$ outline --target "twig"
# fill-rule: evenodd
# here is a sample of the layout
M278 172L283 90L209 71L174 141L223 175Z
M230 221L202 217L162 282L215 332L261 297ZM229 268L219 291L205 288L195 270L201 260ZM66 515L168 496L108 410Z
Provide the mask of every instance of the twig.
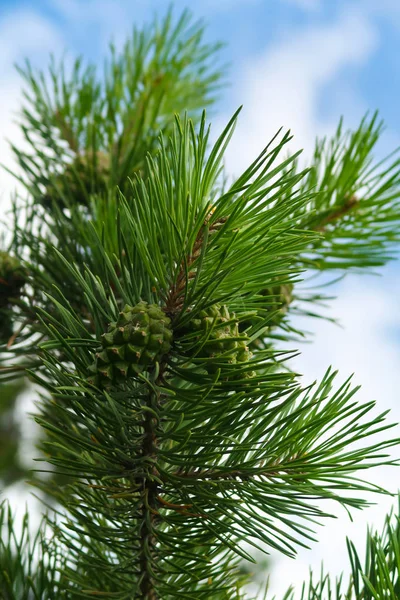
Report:
M349 213L359 202L358 198L354 195L346 198L345 203L337 209L331 213L324 219L322 221L315 229L315 231L322 232L326 231L326 226L335 221L339 219Z
M167 297L165 308L165 312L173 316L181 309L184 302L183 296L186 286L187 280L193 279L196 275L196 271L191 269L192 265L199 257L201 253L201 249L204 242L204 232L214 211L212 208L204 222L204 226L200 229L193 246L192 252L186 256L186 259L182 259L179 272L175 283L172 285ZM209 226L209 232L217 231L223 223L227 222L227 218L222 217Z

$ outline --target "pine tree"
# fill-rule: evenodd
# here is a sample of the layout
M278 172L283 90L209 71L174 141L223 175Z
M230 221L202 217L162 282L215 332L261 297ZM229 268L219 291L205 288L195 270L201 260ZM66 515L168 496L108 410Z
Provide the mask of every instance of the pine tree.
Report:
M16 414L18 401L26 387L22 378L10 383L0 383L0 480L2 487L11 484L27 475L26 470L21 460L21 428ZM24 278L20 263L10 255L9 251L0 249L0 346L13 343L14 339L12 313L12 303L18 295L23 284ZM0 248L5 247L5 239L1 239Z
M3 485L7 485L12 483L25 476L28 476L21 462L20 450L21 440L21 433L19 424L16 417L16 410L17 402L21 392L24 388L23 382L17 382L13 384L0 385L0 479Z
M316 315L324 290L306 295L300 281L317 273L339 275L386 264L399 241L399 153L377 163L372 156L383 127L376 115L365 117L356 131L345 131L341 122L333 139L318 141L311 166L301 169L297 154L287 150L292 135L281 130L241 175L229 184L223 173L224 154L240 111L235 114L212 145L204 108L211 105L223 79L216 46L204 43L203 28L186 13L176 22L170 12L164 20L132 35L120 54L113 48L101 75L78 59L71 69L52 63L48 75L35 72L28 63L21 71L27 87L20 122L27 149L13 148L26 194L13 202L14 227L10 247L0 263L0 300L9 325L0 348L0 378L4 383L23 373L41 389L36 419L44 431L41 446L54 477L37 483L53 500L36 537L30 537L27 515L20 533L15 530L12 512L4 501L1 509L0 592L7 600L75 598L163 599L184 598L226 599L245 598L248 580L241 561L253 561L253 548L292 555L315 540L315 527L329 516L326 499L349 511L366 506L371 493L387 493L362 476L362 471L394 462L389 450L399 443L390 420L371 402L359 403L351 380L341 381L330 368L320 382L304 387L291 366L294 345L304 334L291 323L292 314ZM381 536L369 534L366 567L349 541L352 576L348 589L326 577L304 588L301 598L397 598L400 530L393 516Z

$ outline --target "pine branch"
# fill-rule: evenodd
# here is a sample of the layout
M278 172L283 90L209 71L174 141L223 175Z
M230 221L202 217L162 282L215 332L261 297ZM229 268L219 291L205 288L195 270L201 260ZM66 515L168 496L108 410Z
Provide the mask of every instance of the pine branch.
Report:
M0 529L1 533L0 544L0 592L2 600L30 600L35 597L44 600L55 600L66 598L67 588L63 584L59 574L65 569L66 560L59 548L54 543L54 538L49 537L49 531L44 519L36 533L32 536L28 513L25 513L20 526L15 524L15 518L7 502L3 501L0 505ZM16 533L19 529L21 533ZM76 596L68 595L72 598Z
M330 139L317 140L313 161L308 175L301 183L302 191L309 190L310 202L302 220L302 226L324 233L319 243L312 245L309 252L304 258L304 264L309 268L324 270L329 269L367 268L385 264L392 257L391 250L398 241L398 227L400 211L399 201L400 191L400 159L398 150L378 162L374 158L374 152L382 134L383 126L376 113L371 117L365 116L355 131L344 131L342 121L339 125L336 134Z
M399 508L396 514L392 511L386 518L382 533L368 529L366 540L366 545L363 551L365 558L363 566L354 543L347 539L347 545L351 575L347 585L343 584L343 574L335 581L321 570L321 575L317 578L311 572L309 582L304 584L300 594L296 595L295 590L291 587L284 596L283 600L324 600L376 600L386 598L393 600L397 600L400 592L400 557L399 553L400 531Z
M306 253L293 258L307 269L311 277L315 277L315 271L339 270L345 273L351 270L359 271L382 265L394 258L398 237L400 212L400 166L399 149L378 162L373 158L383 130L383 125L376 114L369 118L367 114L355 131L344 131L341 120L335 135L330 139L317 140L313 159L308 174L299 181L301 192L309 192L309 201L298 226L322 234L311 243ZM309 308L321 301L329 299L319 293L307 294L297 289L288 303L282 304L289 313L321 317L321 313ZM284 317L274 324L298 337L303 333L295 331ZM282 189L283 196L289 193Z
M293 290L304 269L363 268L385 263L393 242L398 242L399 158L373 166L371 154L381 130L375 118L363 120L358 131L343 135L341 124L333 141L318 143L312 169L298 171L296 154L283 157L291 135L280 131L242 175L227 190L223 184L223 155L235 128L238 110L211 148L203 107L210 104L221 77L214 64L217 47L203 43L203 25L192 25L186 13L175 23L169 13L160 26L155 22L147 31L135 32L119 56L113 48L102 78L78 59L70 74L52 64L50 88L28 65L23 72L29 89L22 115L22 130L31 150L14 149L30 196L22 210L15 204L14 254L25 256L25 277L18 297L11 300L9 280L0 276L6 299L2 308L16 320L1 349L0 379L4 381L25 369L42 390L38 420L45 433L42 447L52 468L64 483L38 482L59 504L62 521L52 524L56 542L65 555L57 582L61 596L160 599L184 598L226 600L242 598L247 577L241 575L240 559L253 560L245 546L292 555L315 539L315 527L327 517L323 500L333 500L348 511L367 505L365 494L387 492L360 477L360 473L375 466L398 463L388 453L400 440L390 436L386 413L375 413L374 402L357 403L350 379L337 387L336 374L329 369L320 383L304 388L288 363L295 353L273 346L278 336L287 349L293 333L284 314L292 306ZM353 548L354 581L363 582L362 592L380 587L373 577L383 564L368 563L368 584ZM311 583L309 597L319 598L323 591L341 598L341 581L333 588L328 577Z
M167 136L171 133L174 114L188 111L193 119L198 119L203 109L213 104L215 93L223 83L222 73L224 69L219 63L217 55L221 45L204 43L204 23L193 21L189 11L184 12L177 21L169 10L161 24L156 20L142 31L135 29L119 55L113 46L102 75L98 76L94 66L84 67L82 59L77 59L68 75L64 64L56 65L54 59L50 66L50 84L46 83L46 75L34 71L28 62L19 71L27 86L21 118L21 129L30 151L22 151L13 145L15 157L22 170L21 181L27 188L37 203L45 206L46 212L57 213L57 207L63 209L79 202L83 206L90 205L90 194L107 195L107 191L117 185L125 192L129 187L128 178L144 170L147 153L156 151L158 135L161 131Z
M150 465L150 470L148 476L143 479L143 486L142 493L143 499L140 532L141 548L139 562L139 567L141 575L140 588L140 593L142 598L150 600L157 600L158 596L155 590L152 571L152 567L154 564L154 554L156 543L156 537L154 536L155 518L158 513L157 509L158 505L158 486L156 479L158 474L155 466L157 459L157 441L154 414L158 412L160 408L159 403L159 394L154 392L149 394L149 400L147 406L149 410L144 413L142 454L145 459Z
M352 210L356 208L359 202L359 200L354 196L345 198L344 205L332 212L324 218L322 218L319 224L314 230L320 232L325 232L328 225L337 221L345 216Z
M207 156L208 132L203 121L196 136L190 121L179 122L167 148L163 141L157 158L149 158L148 179L134 182L131 197L120 197L117 238L119 246L114 255L108 252L95 225L83 220L80 226L91 247L84 272L56 250L45 256L64 277L63 287L54 290L39 313L46 342L40 344L41 367L30 376L48 391L53 401L43 400L39 422L49 434L43 447L55 469L72 479L67 491L50 490L69 513L68 528L58 532L80 569L67 569L67 574L87 598L101 591L117 597L169 598L188 597L235 597L236 555L249 558L242 546L243 541L294 555L297 545L307 545L314 537L314 525L328 516L316 500L333 499L348 509L365 506L364 493L384 491L356 477L355 473L379 464L393 464L386 451L398 443L398 438L378 437L390 427L383 414L372 417L373 403L358 405L349 381L333 391L334 375L330 371L317 387L303 390L292 373L281 369L292 354L269 349L250 352L245 342L263 334L259 324L241 329L250 314L266 321L258 291L263 283L271 286L290 280L298 273L292 257L306 250L314 233L306 235L296 227L308 198L295 191L287 202L270 203L274 188L298 183L286 169L295 157L278 162L289 136L284 136L247 170L233 191L215 199L211 210L207 192L215 186L224 148L236 122L234 117ZM161 359L135 364L146 350L136 347L136 358L126 354L124 321L131 310L158 315L170 311L173 342ZM79 312L67 299L62 290L82 288ZM296 206L299 213L281 225ZM88 328L86 315L90 314L94 328ZM175 305L165 305L172 292ZM97 543L94 561L92 544Z
M16 414L16 405L18 398L25 388L25 384L22 380L9 384L0 384L0 481L6 486L11 484L27 475L26 470L21 463L20 456L21 433L19 423Z

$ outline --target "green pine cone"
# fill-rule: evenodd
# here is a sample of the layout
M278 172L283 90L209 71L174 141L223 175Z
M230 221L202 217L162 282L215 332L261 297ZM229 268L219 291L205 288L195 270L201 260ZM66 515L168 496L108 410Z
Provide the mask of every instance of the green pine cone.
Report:
M192 344L198 342L198 351L195 346L191 350L195 358L211 359L205 362L205 367L209 373L213 373L219 368L223 368L225 362L228 365L248 362L253 357L248 347L248 339L246 335L239 332L239 325L234 314L230 314L228 308L224 305L217 304L205 310L201 311L199 315L191 320L186 328L185 333L190 334L189 338ZM242 377L248 377L254 374L247 371Z
M270 313L270 317L268 321L268 329L271 330L281 325L286 314L293 300L293 284L287 283L289 284L273 285L260 291L259 295L265 298L265 303L263 307L260 301L260 308L262 308ZM244 321L240 324L241 329L247 329L259 322L251 318ZM266 337L255 339L251 345L252 349L265 347L264 341Z
M271 310L279 310L280 316L286 313L293 298L293 284L284 284L282 285L276 285L268 289L261 290L261 295L270 297L271 301Z
M17 258L11 256L8 252L0 251L0 309L8 305L10 301L10 299L19 297L22 288L26 280L24 270Z
M170 350L173 334L170 325L171 321L157 305L142 301L133 307L127 305L119 315L118 320L109 325L108 332L103 334L102 339L103 350L97 353L95 362L90 369L92 375L87 379L90 383L100 386L105 386L126 381L126 379L142 371L147 370L157 362Z
M86 155L78 155L72 163L66 166L65 171L61 174L55 176L48 185L42 201L45 206L50 206L53 200L58 203L62 202L64 198L75 204L88 205L89 194L102 194L106 192L107 188L107 182L110 171L110 156L104 152L98 151L93 158L93 153Z

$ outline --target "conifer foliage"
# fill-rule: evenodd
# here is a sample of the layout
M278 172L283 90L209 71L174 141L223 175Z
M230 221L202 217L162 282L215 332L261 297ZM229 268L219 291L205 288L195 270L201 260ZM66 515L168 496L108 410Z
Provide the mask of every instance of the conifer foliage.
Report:
M216 59L218 47L203 43L203 28L185 13L177 22L169 13L163 22L134 33L119 56L114 48L101 76L78 60L71 70L51 64L49 78L27 66L22 72L28 87L21 125L29 150L14 149L29 200L16 201L14 233L9 257L0 259L14 273L6 310L12 309L12 326L0 350L0 377L4 382L25 371L40 391L37 419L44 432L41 445L54 472L63 476L62 483L43 482L39 485L53 497L56 514L50 513L34 541L29 541L26 524L20 539L13 531L12 516L4 503L0 517L10 533L1 544L0 589L6 599L54 598L223 599L248 597L240 560L252 560L252 547L294 556L297 547L311 544L333 501L348 510L365 506L371 492L385 493L362 476L364 470L393 462L390 449L399 443L390 420L371 402L359 403L351 380L343 381L329 368L321 381L305 388L290 367L296 331L289 319L295 311L311 314L321 295L306 296L299 285L305 271L352 270L385 264L399 238L399 154L376 165L371 154L382 128L376 116L365 118L356 132L344 133L342 124L332 141L317 142L313 165L301 171L297 154L287 150L291 135L281 130L240 176L228 185L222 174L224 153L234 131L239 110L211 145L210 128L203 108L210 104L222 80ZM356 598L364 598L382 564L393 573L394 529L383 543L374 546L364 579L355 548L349 544ZM321 582L312 598L324 598Z

